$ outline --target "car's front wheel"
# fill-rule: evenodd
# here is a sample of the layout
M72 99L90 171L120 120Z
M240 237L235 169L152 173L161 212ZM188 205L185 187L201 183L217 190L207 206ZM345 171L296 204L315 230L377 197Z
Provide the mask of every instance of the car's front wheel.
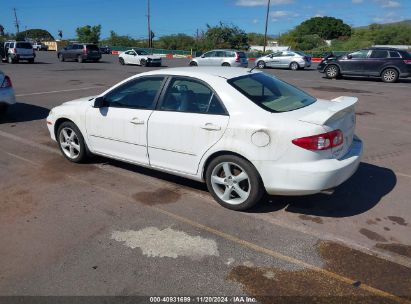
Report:
M325 70L326 77L330 79L333 79L338 77L340 73L338 66L334 65L329 65Z
M8 63L13 64L16 62L11 56L7 56L9 57L6 59L8 59Z
M7 111L9 107L9 105L7 104L0 104L0 115L5 114Z
M240 157L232 155L225 155L217 157L211 161L206 170L206 180L208 189L217 202L224 207L234 210L245 210L250 208L259 202L264 194L265 193L261 179L255 167L248 161Z
M83 137L80 131L74 123L67 121L61 124L58 129L57 134L57 138L58 144L62 153L68 160L73 162L78 163L84 162L87 158L87 148Z
M147 61L145 59L141 59L140 61L140 65L143 66L147 66Z
M264 69L266 67L266 63L264 61L260 60L259 62L258 60L257 67L260 69Z
M65 60L64 55L63 54L59 54L58 58L60 62L64 62Z
M381 77L384 82L389 83L393 83L397 82L398 78L399 78L399 74L397 70L393 68L388 68L383 71Z
M125 65L125 63L124 59L120 57L119 60L119 62L121 65Z
M80 55L77 57L77 60L79 63L83 63L84 61L83 57Z

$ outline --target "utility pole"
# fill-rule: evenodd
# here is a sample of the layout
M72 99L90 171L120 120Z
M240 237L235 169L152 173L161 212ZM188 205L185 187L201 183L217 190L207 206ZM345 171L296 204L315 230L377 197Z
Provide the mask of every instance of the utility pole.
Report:
M266 19L265 26L264 43L263 49L263 53L265 53L266 49L267 41L267 34L268 22L270 6L270 0L268 0L267 7Z
M13 9L14 11L15 22L16 30L17 35L19 32L19 22L17 17L16 8Z
M147 0L147 14L148 30L148 47L151 48L152 46L152 39L150 23L150 0Z

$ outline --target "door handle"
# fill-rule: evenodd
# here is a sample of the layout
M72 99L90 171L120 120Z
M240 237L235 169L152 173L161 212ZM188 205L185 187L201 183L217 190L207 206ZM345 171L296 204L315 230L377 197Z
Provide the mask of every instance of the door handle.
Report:
M145 121L143 120L138 119L140 118L135 117L131 119L130 123L137 125L141 125L145 124Z
M221 130L221 126L213 124L214 123L205 123L201 128L205 130L212 131L217 131Z

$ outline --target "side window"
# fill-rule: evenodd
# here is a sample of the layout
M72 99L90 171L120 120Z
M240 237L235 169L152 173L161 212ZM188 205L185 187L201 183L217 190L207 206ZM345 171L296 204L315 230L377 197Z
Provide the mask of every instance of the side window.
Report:
M215 57L225 57L226 53L225 51L217 51Z
M154 109L154 104L155 98L157 94L161 87L164 77L147 77L146 78L142 78L131 81L115 89L107 94L104 98L108 103L110 107L118 107L140 109Z
M204 84L196 80L179 78L176 78L171 81L159 110L167 111L171 111L208 114L225 115L225 110L218 98L210 88Z
M401 58L400 54L398 52L394 51L390 51L390 57L393 58Z
M368 50L362 50L349 54L351 55L353 59L359 59L366 58L369 52Z
M66 48L66 50L72 50L73 49L73 45L68 45Z
M370 58L387 58L388 56L388 51L384 50L373 50L371 54Z
M129 55L133 55L134 53L134 51L126 51L125 54Z
M226 51L225 53L225 57L235 57L235 53L234 52Z
M204 54L204 57L207 58L211 57L215 57L215 53L217 52L214 51L210 51L212 52L208 52Z

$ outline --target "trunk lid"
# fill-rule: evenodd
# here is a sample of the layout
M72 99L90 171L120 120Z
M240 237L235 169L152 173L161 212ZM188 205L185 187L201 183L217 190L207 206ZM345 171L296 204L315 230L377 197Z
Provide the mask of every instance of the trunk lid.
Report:
M339 159L343 157L349 150L352 144L355 130L356 119L355 114L355 105L358 101L359 98L342 96L329 101L322 101L320 100L313 104L310 113L299 118L300 121L321 125L325 128L327 132L339 129L343 132L344 140L343 144L332 149L332 157Z

